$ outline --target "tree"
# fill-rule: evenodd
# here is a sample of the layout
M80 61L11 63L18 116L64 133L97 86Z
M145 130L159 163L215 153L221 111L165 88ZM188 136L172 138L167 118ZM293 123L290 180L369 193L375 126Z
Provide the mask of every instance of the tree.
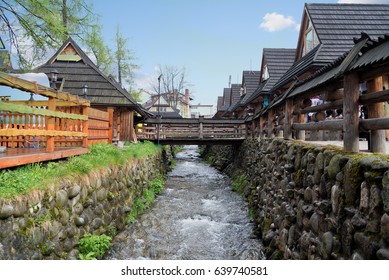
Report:
M84 35L89 33L96 20L96 16L93 13L90 6L86 4L86 0L0 0L0 33L8 35L11 51L17 53L17 61L21 69L28 69L32 67L45 57L46 52L51 49L56 48L69 36L84 38Z
M110 50L104 43L101 33L101 25L95 24L97 25L92 26L91 33L87 34L85 40L85 44L89 47L90 51L96 59L96 64L99 69L107 76L111 74L112 66L114 58Z
M163 67L159 64L157 72L158 76L161 76L161 93L170 93L166 98L170 106L177 107L179 99L179 94L183 92L185 88L189 85L186 79L186 70L184 66L180 68L176 66L170 65L164 65ZM160 89L159 88L159 83L153 85L154 91L158 94Z
M114 56L116 67L116 73L117 73L116 77L121 85L123 85L123 81L130 85L130 89L133 84L133 74L135 69L140 67L134 63L135 59L136 59L133 51L127 47L127 43L128 39L123 37L118 26L115 38L115 49Z

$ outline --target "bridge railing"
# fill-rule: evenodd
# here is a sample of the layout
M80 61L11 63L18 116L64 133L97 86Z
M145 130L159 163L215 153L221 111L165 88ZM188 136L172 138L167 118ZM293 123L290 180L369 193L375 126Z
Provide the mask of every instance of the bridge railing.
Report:
M173 119L149 119L144 123L138 126L137 138L141 140L175 139L180 140L205 140L210 139L214 140L221 139L241 139L245 138L247 132L246 125L243 120L226 120L206 119L199 117L201 118Z

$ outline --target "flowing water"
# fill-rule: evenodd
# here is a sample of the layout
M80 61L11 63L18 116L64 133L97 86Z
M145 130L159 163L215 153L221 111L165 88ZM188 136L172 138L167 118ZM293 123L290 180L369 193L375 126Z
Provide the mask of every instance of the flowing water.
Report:
M176 157L177 164L173 171L169 173L164 192L157 197L153 205L134 223L128 226L114 238L107 259L131 259L198 260L213 259L217 260L238 259L254 260L253 259L264 259L261 249L261 243L253 234L253 225L248 216L248 207L239 194L231 191L231 182L227 177L199 159L199 151L197 146L185 146L182 152L178 153Z

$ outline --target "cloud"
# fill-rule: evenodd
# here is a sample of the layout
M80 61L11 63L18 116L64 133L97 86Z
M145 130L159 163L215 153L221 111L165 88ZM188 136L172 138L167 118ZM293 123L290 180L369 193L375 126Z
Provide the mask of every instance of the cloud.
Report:
M284 16L284 15L275 12L271 13L267 13L263 18L263 20L259 27L266 30L266 31L273 32L282 30L291 27L297 28L295 27L299 24L290 16Z
M338 3L357 3L364 4L362 3L367 4L389 4L389 0L338 0Z

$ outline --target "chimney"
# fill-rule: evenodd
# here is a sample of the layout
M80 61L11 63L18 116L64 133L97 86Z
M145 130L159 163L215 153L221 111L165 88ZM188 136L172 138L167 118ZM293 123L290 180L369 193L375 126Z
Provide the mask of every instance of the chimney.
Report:
M185 101L188 105L190 101L189 89L185 89Z

